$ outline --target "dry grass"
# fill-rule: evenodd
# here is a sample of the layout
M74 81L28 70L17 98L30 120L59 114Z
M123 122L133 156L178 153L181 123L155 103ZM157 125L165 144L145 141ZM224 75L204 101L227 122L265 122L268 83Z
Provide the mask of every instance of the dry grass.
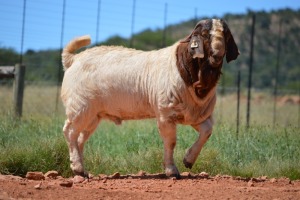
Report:
M58 102L56 99L57 95L57 87L55 86L44 85L41 83L39 84L26 86L24 91L23 106L23 115L25 118L32 117L36 117L51 116L55 115L62 116L64 115L64 109L61 101L59 96ZM13 110L13 86L0 86L0 103L1 101L0 109L0 113L3 115L11 114ZM60 93L60 88L59 91Z
M57 87L43 84L32 85L26 86L24 94L23 113L24 118L52 116L64 117L64 108L59 97L58 101L57 110L56 105ZM250 123L258 125L266 125L273 126L273 113L274 101L273 97L267 94L259 93L254 92L251 104ZM218 97L217 103L214 115L216 123L222 123L234 126L236 125L237 101L236 94L230 94L222 97ZM283 126L299 126L299 102L282 101L288 97L278 97L276 121L276 125ZM0 114L5 115L12 113L13 90L12 86L0 86ZM246 108L247 100L245 95L241 95L240 114L240 122L241 126L246 125Z

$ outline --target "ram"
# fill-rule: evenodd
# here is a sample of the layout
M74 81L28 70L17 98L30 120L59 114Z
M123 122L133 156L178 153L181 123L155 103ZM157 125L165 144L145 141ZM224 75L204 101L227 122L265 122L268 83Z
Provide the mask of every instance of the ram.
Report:
M199 137L187 152L183 160L185 166L191 169L203 146L208 139L212 132L213 121L212 116L216 101L216 88L221 72L224 56L228 62L236 59L239 54L238 49L230 30L225 21L218 19L208 19L199 21L189 36L171 46L158 50L148 52L116 46L102 46L90 48L77 54L73 53L78 49L90 44L91 40L89 36L78 37L69 43L63 50L62 57L65 73L62 85L61 95L66 111L67 118L63 130L69 148L71 168L75 174L86 176L83 163L83 154L84 144L95 130L102 119L109 119L120 125L123 120L133 120L149 118L156 118L158 129L164 145L164 165L166 176L180 177L180 173L174 163L173 154L176 143L176 124L190 125L199 133Z

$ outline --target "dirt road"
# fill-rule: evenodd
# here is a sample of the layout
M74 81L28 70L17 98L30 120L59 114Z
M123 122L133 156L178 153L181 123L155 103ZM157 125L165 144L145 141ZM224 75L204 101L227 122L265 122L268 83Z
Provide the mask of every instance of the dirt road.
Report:
M167 178L162 174L151 175L147 174L131 175L122 176L117 173L112 176L98 175L88 180L81 177L69 178L55 177L36 180L7 175L0 175L0 200L15 199L82 199L86 200L91 199L144 199L148 200L161 199L165 200L182 199L265 199L300 199L300 180L292 181L286 178L274 179L268 179L267 177L253 178L246 178L234 177L223 175L212 177L205 175L192 175L188 173L182 173L182 179Z

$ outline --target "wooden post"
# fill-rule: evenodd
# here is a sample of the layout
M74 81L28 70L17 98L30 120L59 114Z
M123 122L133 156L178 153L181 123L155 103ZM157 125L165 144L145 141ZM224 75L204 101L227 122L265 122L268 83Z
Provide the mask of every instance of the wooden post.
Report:
M25 71L25 66L20 64L16 64L15 67L15 71L14 90L14 100L13 104L14 108L14 113L16 117L21 117L22 115L23 96L24 92Z

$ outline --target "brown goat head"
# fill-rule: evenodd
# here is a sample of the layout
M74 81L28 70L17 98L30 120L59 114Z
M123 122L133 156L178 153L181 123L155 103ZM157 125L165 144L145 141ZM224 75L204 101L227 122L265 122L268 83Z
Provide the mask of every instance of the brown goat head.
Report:
M223 60L226 54L226 61L229 62L236 59L240 55L236 44L228 26L224 20L216 19L200 20L190 35L180 42L177 49L177 66L181 76L187 85L193 85L193 86L198 97L203 98L217 83L221 74L221 71Z

